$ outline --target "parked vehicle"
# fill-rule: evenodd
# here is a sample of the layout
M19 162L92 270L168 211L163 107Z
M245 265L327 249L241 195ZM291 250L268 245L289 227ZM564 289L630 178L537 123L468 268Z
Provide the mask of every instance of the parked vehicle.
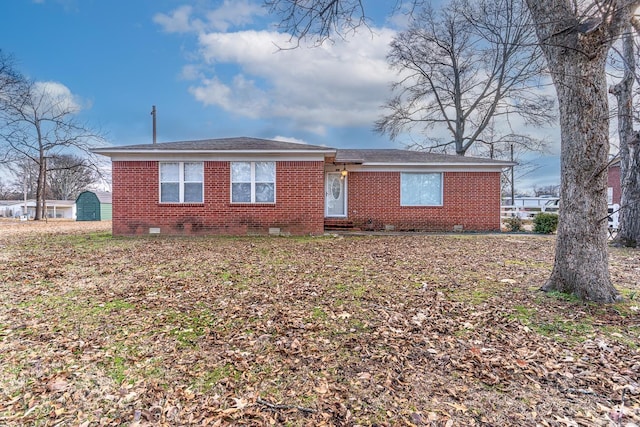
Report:
M542 208L542 212L557 213L559 209L560 199L558 198L553 198L546 202L544 206Z

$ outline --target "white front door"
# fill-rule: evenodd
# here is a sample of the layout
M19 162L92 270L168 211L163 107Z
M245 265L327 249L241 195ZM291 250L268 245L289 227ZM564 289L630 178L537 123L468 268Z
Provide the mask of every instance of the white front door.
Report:
M325 182L325 195L326 217L346 217L346 185L347 177L342 175L340 172L331 172L326 173Z

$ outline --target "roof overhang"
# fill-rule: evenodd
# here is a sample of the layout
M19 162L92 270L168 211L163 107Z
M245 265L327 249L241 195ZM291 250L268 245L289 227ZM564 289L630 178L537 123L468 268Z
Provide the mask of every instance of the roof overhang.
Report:
M109 147L107 148L98 148L90 150L95 153L107 156L110 156L114 154L128 154L132 153L141 154L174 154L178 153L182 154L186 153L195 154L262 154L266 153L273 154L296 153L331 154L336 154L336 149L316 150L306 150L302 149L298 150L262 150L258 149L254 150L202 150L166 149L151 150L147 149L120 149L117 147Z
M344 165L349 171L376 172L501 172L505 169L517 164L513 162L484 162L480 163L472 162L419 162L405 163L391 162L387 163L383 162L369 162L359 163L340 160L326 166L325 170L329 171L338 166Z
M502 165L464 164L427 164L423 163L411 165L406 164L394 165L382 164L384 165L356 164L346 164L346 170L350 172L406 172L410 173L447 172L502 172L505 167ZM329 172L342 170L342 163L330 164L325 166L325 171Z
M404 163L384 162L368 162L362 163L363 166L372 167L414 167L431 166L454 167L460 167L465 168L474 167L485 168L483 167L496 168L505 168L517 165L515 162L508 162L501 161L497 162L484 162L480 163L472 162L435 162L431 163L421 162Z
M318 161L322 161L327 157L335 155L335 150L331 149L323 150L209 150L148 150L128 149L124 150L115 148L104 148L91 150L92 152L109 157L114 161L125 161L129 160L140 161L187 160L214 161L219 161L242 160L270 158L276 160L288 160L293 161L297 160Z

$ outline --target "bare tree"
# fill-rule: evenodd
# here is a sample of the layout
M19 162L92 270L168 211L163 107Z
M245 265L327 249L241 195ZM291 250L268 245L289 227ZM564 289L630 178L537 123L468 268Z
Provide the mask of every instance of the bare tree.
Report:
M546 59L557 91L560 110L561 142L561 204L554 266L550 277L542 289L546 291L554 290L575 294L584 299L600 302L612 302L622 298L611 282L608 266L607 239L607 173L609 149L609 114L605 70L607 55L613 41L620 35L625 24L631 19L632 11L640 5L639 0L607 0L577 3L569 0L527 0Z
M482 133L482 137L476 140L474 145L469 148L470 152L475 156L497 159L514 160L520 162L525 154L536 152L542 154L548 152L548 147L550 143L547 137L535 138L528 135L523 135L516 132L510 133L506 133L501 129L502 125L496 122L500 119L494 116L489 122ZM511 147L513 147L513 158L512 158Z
M17 95L4 101L4 109L0 113L5 126L0 129L0 141L13 158L27 158L38 166L36 193L36 207L35 220L43 219L48 159L70 152L82 153L90 158L94 155L89 151L93 142L101 139L95 132L74 119L79 108L68 92L61 90L62 85L48 83L30 82L23 85Z
M559 197L559 193L560 187L559 185L548 185L544 186L539 186L541 187L534 186L533 190L536 197L545 196L550 196Z
M87 161L87 159L76 155L65 154L56 157L52 157L47 163L48 185L47 193L51 198L59 200L75 200L79 194L93 184L99 179L94 165Z
M0 49L0 113L5 110L8 102L15 96L17 91L21 88L24 82L24 79L15 67L13 57L4 53ZM2 150L0 145L0 164L6 163L9 159L8 153L4 150ZM2 122L0 122L0 126L2 126Z
M636 72L636 61L637 49L631 21L626 25L622 40L622 52L618 52L622 63L623 75L619 82L609 88L609 92L615 96L617 105L617 117L619 141L619 154L621 177L621 205L619 215L619 231L615 241L622 246L631 247L637 247L640 243L640 132L634 131L633 88L638 76Z
M547 152L549 141L544 138L531 138L525 135L513 134L505 134L501 133L496 124L495 117L486 128L481 139L477 140L474 146L470 147L472 155L480 157L513 161L517 163L517 165L503 171L501 178L501 193L511 196L511 204L515 204L516 182L538 170L540 167L529 155L534 152L543 153Z
M94 164L84 157L71 154L64 154L47 158L46 198L60 200L75 200L78 194L98 182L101 177ZM19 194L25 198L36 198L37 188L37 179L39 171L39 164L26 157L8 165L9 170L14 177L7 188L13 193Z
M5 180L0 177L0 200L19 200L21 195L11 183Z
M38 165L29 158L24 158L18 159L6 164L6 167L13 177L13 179L10 184L14 192L20 194L25 200L35 198L37 186Z
M269 8L270 12L281 17L280 27L291 34L293 38L299 40L308 36L316 37L316 43L320 44L329 39L335 34L342 36L348 32L352 32L361 26L367 26L367 20L362 0L316 0L311 2L303 0L265 0L265 5Z
M544 142L513 128L510 118L521 117L527 124L542 125L555 121L554 99L539 90L543 66L542 54L536 42L536 36L527 10L520 0L452 0L436 10L429 6L420 10L413 18L409 29L395 36L388 59L392 67L398 70L400 81L392 85L397 94L386 106L390 112L376 123L376 131L389 134L392 140L404 132L418 129L425 140L417 144L422 148L445 151L452 147L457 155L464 155L475 143L483 143L495 148L503 137L522 147L539 148ZM505 128L501 133L487 129L499 118ZM449 137L433 138L445 134Z
M560 195L562 200L554 266L550 277L542 289L572 293L583 299L605 303L620 300L620 295L611 282L608 266L607 237L607 172L609 145L608 134L609 123L605 66L607 53L612 43L620 34L625 23L631 19L633 11L640 6L640 0L525 0L532 15L538 39L546 59L558 96L561 133L561 170L562 178ZM306 15L306 19L315 19L320 28L342 28L341 24L353 22L350 16L339 16L340 8L332 8L319 15ZM300 6L327 4L322 1L274 0L271 10L277 12L273 5L288 6L293 14L302 10ZM318 27L301 25L305 20L286 20L287 15L282 15L286 27L305 31L291 32L295 35L304 35ZM354 0L335 0L328 3L354 3Z
M4 53L0 50L0 99L7 99L16 86L23 81L23 78L15 68L14 61L12 57Z
M281 18L279 27L284 31L291 34L292 38L299 40L313 37L317 45L330 40L337 36L343 38L363 27L369 29L370 21L365 12L365 0L264 0L265 5L271 13ZM410 16L429 0L395 0L387 2L391 14L401 12Z

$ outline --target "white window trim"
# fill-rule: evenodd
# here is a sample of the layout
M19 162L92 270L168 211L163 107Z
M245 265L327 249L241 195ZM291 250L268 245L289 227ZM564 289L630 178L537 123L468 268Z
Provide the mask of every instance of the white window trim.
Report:
M265 160L260 160L256 161L234 161L230 162L230 195L230 204L247 204L270 205L275 204L277 199L277 190L276 186L277 176L277 169L275 161ZM257 182L255 175L255 163L272 163L274 168L274 178L273 182L274 188L274 200L269 202L256 202L256 194L255 187ZM251 201L245 202L234 202L233 199L233 173L231 165L233 163L250 163L251 173L251 179L250 183L251 187ZM259 182L264 184L264 181Z
M400 203L401 207L440 207L444 206L444 174L441 172L400 172ZM402 198L402 178L403 174L423 175L428 174L438 174L440 178L440 204L432 204L418 205L404 204Z
M194 161L167 161L165 162L159 162L158 167L159 180L158 191L159 191L158 196L159 203L164 204L200 204L204 203L204 162ZM178 183L179 193L179 201L173 202L168 202L162 201L162 173L161 169L163 164L174 164L178 163L179 173ZM200 202L184 202L184 191L185 183L197 183L202 183L202 193ZM202 168L202 181L185 181L184 174L184 167L185 163L200 164ZM167 181L171 183L176 181Z

